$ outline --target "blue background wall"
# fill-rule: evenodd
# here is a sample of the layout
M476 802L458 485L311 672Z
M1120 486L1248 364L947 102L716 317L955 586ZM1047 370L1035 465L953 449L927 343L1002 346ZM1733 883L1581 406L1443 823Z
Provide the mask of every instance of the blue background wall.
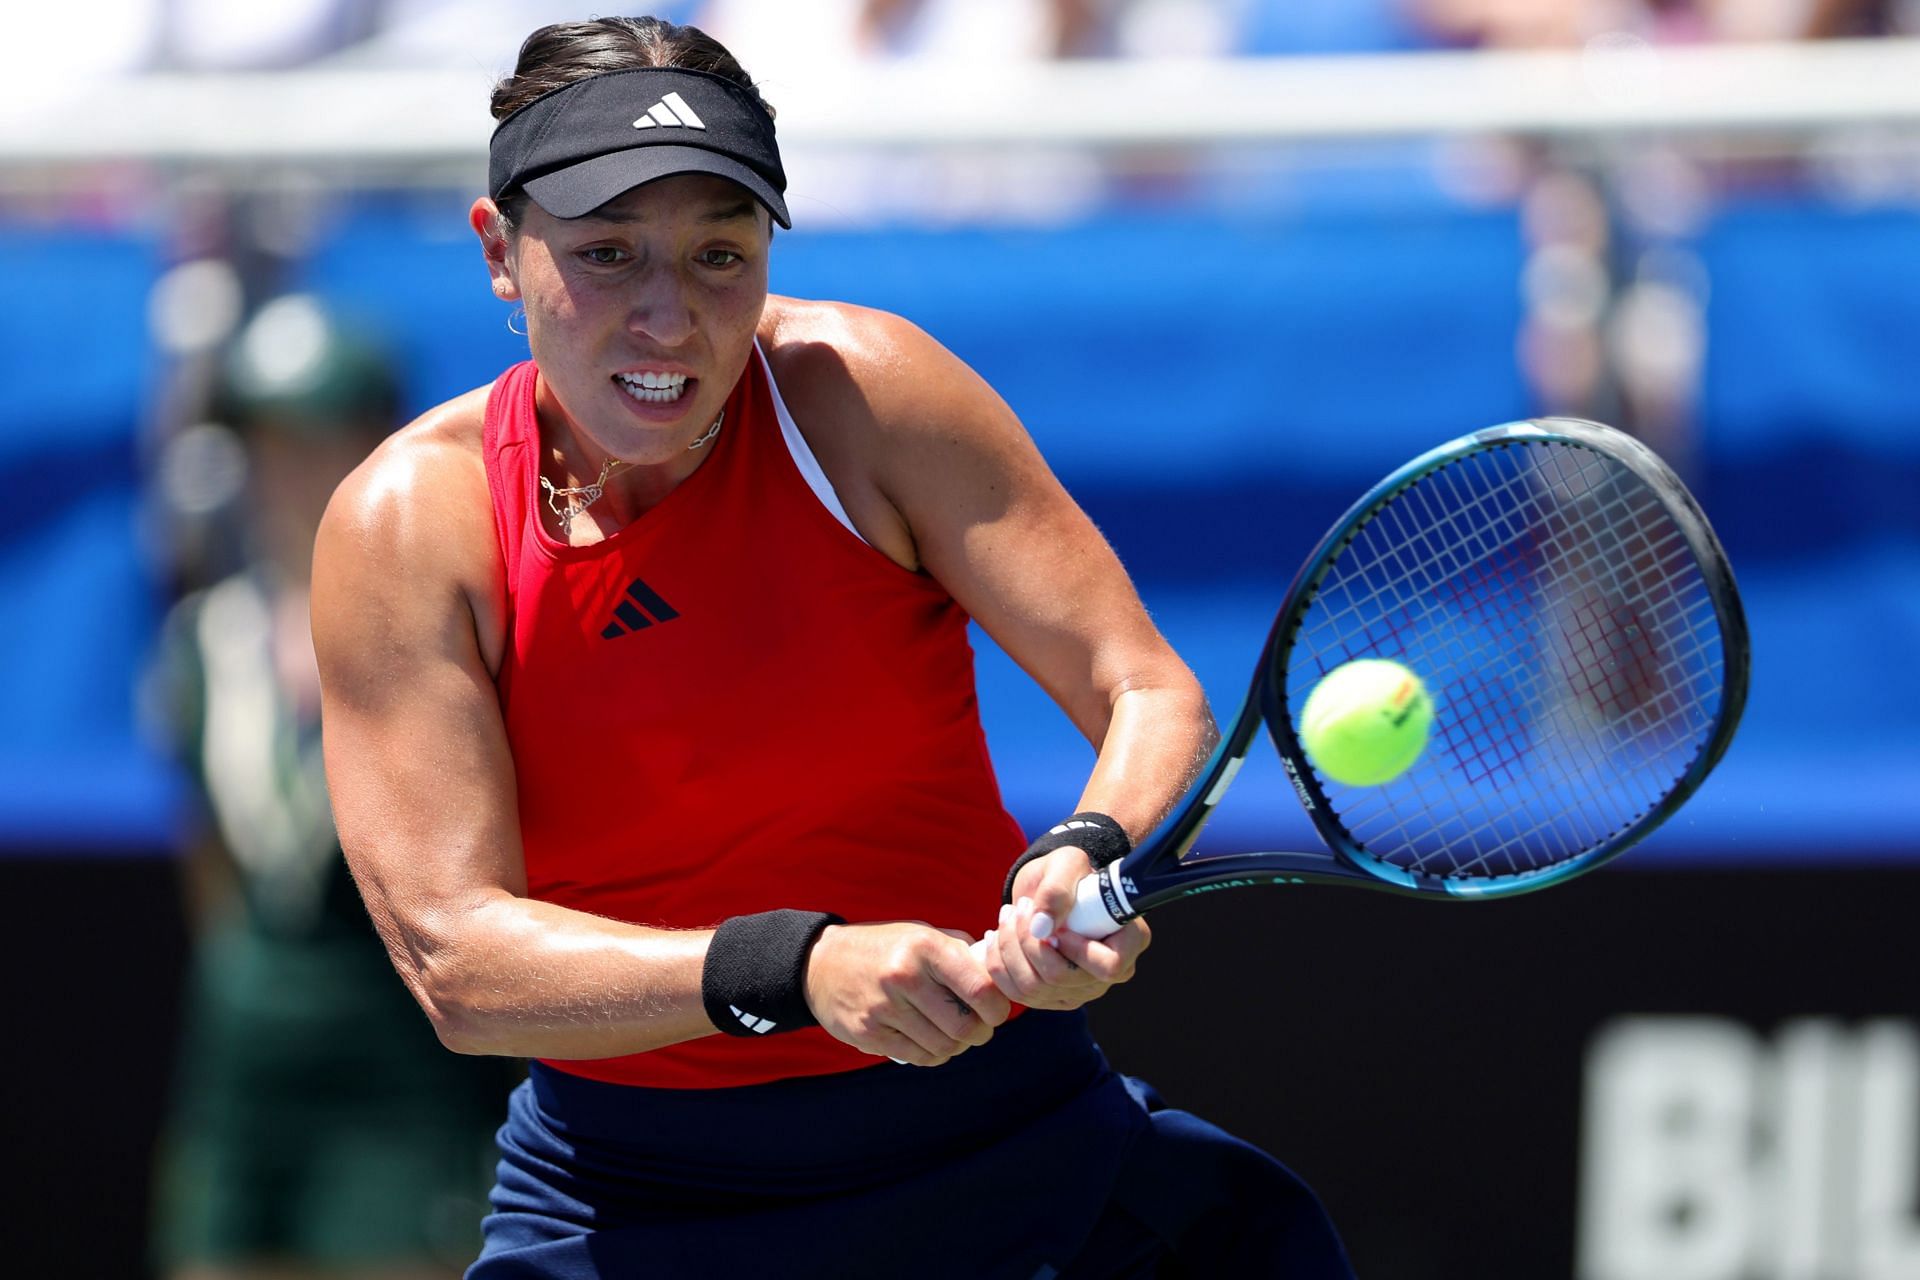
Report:
M775 243L775 289L882 306L914 319L980 370L1018 410L1062 478L1121 551L1156 617L1225 711L1238 699L1273 608L1299 558L1343 506L1392 465L1446 437L1530 412L1513 359L1523 247L1515 216L1415 200L1317 205L1308 199L1264 216L1114 216L1049 230L797 232ZM1920 218L1910 211L1849 211L1775 200L1723 207L1694 245L1710 275L1709 343L1698 452L1685 465L1732 555L1753 617L1756 680L1742 738L1696 803L1630 862L1738 856L1820 862L1920 856L1920 671L1920 392L1907 349L1920 326ZM163 848L176 801L168 775L138 743L130 691L157 612L139 519L142 404L153 383L143 315L159 256L140 235L11 230L0 241L0 271L43 306L0 309L7 387L0 429L0 600L0 849ZM301 269L306 282L386 333L407 359L416 408L483 381L525 351L487 295L456 204L426 197L351 209ZM1031 827L1070 808L1091 752L1003 657L982 643L982 698L1010 803ZM1284 795L1252 776L1216 824L1214 847L1308 837Z
M151 637L158 606L140 526L141 426L151 382L146 297L159 268L158 255L143 237L0 226L0 272L20 302L0 312L0 574L0 847L158 845L174 791L164 770L140 748L133 727L133 681Z

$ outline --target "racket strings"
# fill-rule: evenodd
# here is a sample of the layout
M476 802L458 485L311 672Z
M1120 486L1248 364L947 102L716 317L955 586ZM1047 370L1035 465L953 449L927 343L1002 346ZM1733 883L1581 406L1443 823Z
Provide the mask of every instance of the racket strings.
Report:
M1595 583L1595 559L1581 550L1585 543L1574 541L1568 546L1563 566L1577 579L1583 576L1589 581L1585 597L1560 611L1562 626L1547 637L1561 639L1554 663L1543 666L1537 647L1527 645L1532 636L1525 633L1503 637L1503 646L1524 664L1519 671L1551 670L1555 675L1590 671L1594 665L1591 656L1601 654L1617 668L1619 657L1633 648L1631 641L1623 646L1617 638L1601 643L1606 621L1632 609L1617 571L1603 574L1612 580ZM1517 851L1542 834L1552 832L1555 818L1566 828L1584 828L1579 820L1589 814L1579 807L1555 811L1531 825L1514 826L1511 822L1494 821L1490 826L1492 835L1501 838L1489 843L1482 837L1465 841L1475 855L1454 868L1454 874L1492 874L1525 870L1529 860L1517 856ZM1484 698L1471 698L1481 715L1467 721L1464 733L1456 725L1454 737L1475 743L1473 759L1485 759L1489 741L1507 749L1496 752L1502 781L1512 781L1511 770L1523 760L1532 772L1551 760L1545 741L1536 744L1536 756L1522 756L1520 736L1499 731L1507 717L1489 714ZM1618 698L1612 695L1594 696L1600 684L1591 678L1574 683L1575 692L1602 714L1619 718ZM1622 512L1588 501L1589 525L1600 519L1617 528L1621 525ZM1610 592L1617 603L1603 610L1594 606L1594 585ZM1592 841L1605 838L1608 830L1588 827L1570 834ZM1511 691L1515 705L1537 695L1537 689L1522 687ZM1583 773L1591 772L1592 761L1562 761ZM1567 542L1567 533L1556 529L1546 547ZM1563 731L1560 747L1579 746L1579 735L1569 737ZM1426 871L1431 858L1417 858L1415 868ZM1599 568L1611 571L1624 561L1600 564ZM1579 538L1591 537L1592 529L1575 530ZM1510 712L1518 706L1496 706L1493 711ZM1623 548L1645 552L1646 547L1630 548L1622 538ZM1659 797L1655 790L1649 802ZM1638 663L1644 674L1645 662Z
M1539 676L1591 671L1594 663L1579 660L1579 650L1597 658L1601 650L1598 622L1630 610L1631 587L1614 571L1622 561L1598 561L1589 552L1602 529L1642 528L1646 513L1660 510L1644 490L1630 489L1642 499L1637 510L1625 510L1620 494L1601 502L1586 494L1584 527L1567 527L1564 511L1542 505L1537 491L1566 487L1564 473L1535 486L1520 507L1540 570L1559 569L1561 582L1586 578L1586 591L1573 607L1576 618L1561 617L1562 626L1545 633L1548 640L1579 636L1582 642L1555 645L1554 661L1545 660L1538 628L1511 625L1496 639L1513 664L1507 682L1467 681L1468 701L1475 714L1449 725L1451 744L1465 764L1484 764L1491 753L1496 767L1486 771L1486 779L1512 784L1523 765L1528 777L1557 772L1563 785L1572 778L1591 776L1598 764L1582 736L1550 724L1550 733L1515 734L1510 726L1540 699ZM1456 875L1516 874L1538 864L1526 851L1543 839L1554 838L1589 846L1607 838L1617 828L1594 824L1592 806L1574 805L1543 811L1529 824L1522 813L1495 814L1486 825L1412 860L1414 870L1429 871L1436 855L1453 862L1441 872ZM1509 603L1512 598L1455 590L1456 601L1478 606ZM1469 503L1473 495L1459 492L1460 474L1451 471L1440 478L1453 488L1452 500ZM1616 634L1604 647L1606 660L1615 665L1622 648ZM1601 611L1593 606L1596 587L1610 594L1610 607ZM1604 706L1605 699L1588 697L1600 713L1618 719L1618 709ZM1510 500L1519 487L1511 479L1498 498ZM1597 681L1576 681L1575 692L1594 690ZM1507 621L1528 621L1523 611L1508 609ZM1656 787L1645 798L1650 805L1662 794Z
M1483 878L1534 873L1599 847L1658 803L1706 744L1721 696L1723 653L1713 601L1685 536L1656 494L1628 468L1593 450L1562 442L1532 441L1471 454L1413 482L1363 521L1324 575L1287 656L1289 703L1296 707L1325 672L1356 657L1389 656L1421 673L1436 701L1435 740L1415 768L1383 787L1359 789L1325 783L1340 819L1368 855L1415 875Z

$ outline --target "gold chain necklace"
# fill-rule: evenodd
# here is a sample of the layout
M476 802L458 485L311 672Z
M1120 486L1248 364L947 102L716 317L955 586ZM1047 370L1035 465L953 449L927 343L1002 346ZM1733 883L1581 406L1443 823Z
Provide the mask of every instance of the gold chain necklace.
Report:
M540 482L547 495L548 504L558 519L561 538L570 537L571 521L604 495L605 482L612 469L620 460L610 456L604 463L596 480L588 485L563 487L554 485L544 474L540 478ZM562 499L568 500L563 507Z
M620 463L620 459L609 456L604 463L596 479L588 485L576 486L557 486L543 474L539 478L550 508L558 519L561 537L570 537L571 521L604 495L606 481L612 469ZM687 446L689 451L697 450L713 439L719 431L724 420L723 409L708 430ZM568 500L563 507L562 499Z

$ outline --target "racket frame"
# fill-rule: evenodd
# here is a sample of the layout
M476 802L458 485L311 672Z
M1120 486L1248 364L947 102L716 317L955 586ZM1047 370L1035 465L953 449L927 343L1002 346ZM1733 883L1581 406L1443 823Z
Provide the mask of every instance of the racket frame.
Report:
M1654 831L1694 793L1726 752L1744 709L1749 679L1749 638L1744 613L1725 552L1693 496L1670 468L1645 445L1618 430L1578 418L1549 417L1493 426L1438 446L1404 464L1353 504L1318 543L1289 586L1239 711L1180 804L1130 855L1086 880L1068 927L1098 927L1098 937L1151 908L1181 897L1250 885L1351 884L1421 897L1472 901L1508 897L1561 884L1615 858ZM1700 568L1720 629L1724 679L1719 703L1704 745L1671 789L1642 815L1596 847L1578 856L1530 872L1471 878L1415 872L1373 857L1342 827L1294 729L1283 661L1323 580L1340 553L1377 511L1417 481L1456 461L1490 449L1537 443L1560 443L1593 450L1627 467L1655 494L1682 534ZM1247 757L1264 723L1296 796L1327 847L1319 851L1263 852L1191 857L1190 850Z

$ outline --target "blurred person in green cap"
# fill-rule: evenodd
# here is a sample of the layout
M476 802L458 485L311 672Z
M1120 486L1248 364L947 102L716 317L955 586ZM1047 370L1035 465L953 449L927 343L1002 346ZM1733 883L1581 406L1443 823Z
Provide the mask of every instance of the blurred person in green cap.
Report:
M238 336L224 365L194 457L204 491L209 431L227 442L230 522L212 542L231 545L239 569L179 602L166 623L154 685L168 737L198 784L201 821L185 865L196 953L187 982L182 1047L156 1176L156 1255L165 1274L178 1280L344 1276L377 1280L452 1276L475 1250L498 1110L512 1079L500 1061L449 1056L394 976L355 891L334 831L321 763L319 689L308 623L308 574L314 532L332 489L390 430L400 410L397 377L383 352L345 328L312 296L286 295L265 304Z

